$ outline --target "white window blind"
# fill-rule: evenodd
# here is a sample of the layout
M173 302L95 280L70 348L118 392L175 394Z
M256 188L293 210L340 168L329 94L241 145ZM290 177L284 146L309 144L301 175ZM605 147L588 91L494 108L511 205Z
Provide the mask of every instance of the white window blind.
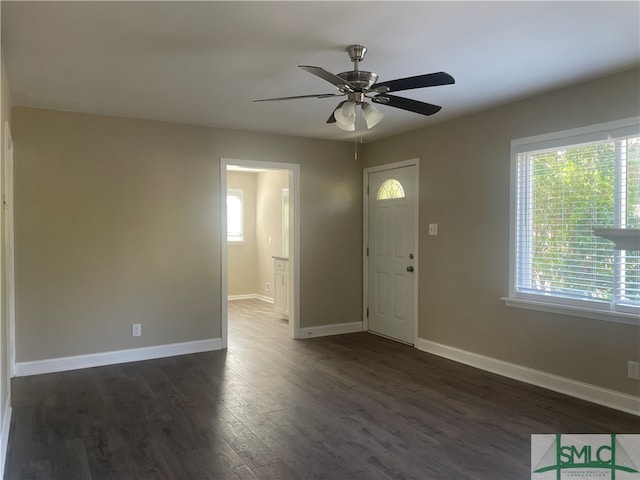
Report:
M515 165L515 209L512 268L512 297L622 313L640 313L640 244L637 250L615 250L611 241L593 235L594 228L640 228L640 127L635 122L602 126L568 132L565 136L557 134L511 143Z

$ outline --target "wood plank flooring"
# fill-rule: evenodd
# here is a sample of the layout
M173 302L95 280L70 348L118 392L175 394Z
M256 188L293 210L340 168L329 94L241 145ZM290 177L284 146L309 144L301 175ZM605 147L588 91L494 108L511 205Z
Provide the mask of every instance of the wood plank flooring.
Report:
M294 341L289 339L287 323L272 312L270 305L256 300L229 302L229 350L15 379L13 383L13 410L5 474L6 479L361 479L525 480L530 478L530 435L534 433L640 433L639 418L464 366L367 333Z

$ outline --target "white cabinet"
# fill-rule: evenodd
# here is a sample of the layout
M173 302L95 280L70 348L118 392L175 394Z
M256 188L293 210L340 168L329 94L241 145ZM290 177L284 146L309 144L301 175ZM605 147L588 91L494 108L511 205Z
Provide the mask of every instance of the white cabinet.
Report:
M274 301L273 305L274 311L282 314L288 319L288 307L289 303L288 298L288 275L289 265L288 258L273 256L274 282L274 287L273 291L274 295Z

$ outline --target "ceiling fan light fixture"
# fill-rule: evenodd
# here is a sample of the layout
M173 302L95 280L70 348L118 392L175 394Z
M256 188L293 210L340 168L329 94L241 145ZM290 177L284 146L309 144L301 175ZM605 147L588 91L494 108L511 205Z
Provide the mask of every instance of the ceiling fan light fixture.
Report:
M356 106L354 102L348 101L334 111L334 117L336 121L336 126L344 130L349 131L355 131L356 110Z
M440 106L404 97L387 94L393 92L454 84L456 80L446 72L437 72L396 79L378 83L378 77L376 73L359 69L359 63L363 60L367 50L364 46L355 44L347 47L347 52L353 64L352 70L334 74L320 67L308 65L297 65L303 70L331 84L338 89L338 93L327 93L262 99L253 101L259 102L314 98L342 97L346 96L347 100L340 102L335 108L326 123L333 124L345 131L354 131L358 122L358 105L362 109L362 113L367 129L371 129L381 121L384 115L371 104L364 101L368 99L374 103L396 108L426 116L432 115L441 110Z
M362 106L363 115L368 129L372 128L380 122L385 115L372 105L365 102Z

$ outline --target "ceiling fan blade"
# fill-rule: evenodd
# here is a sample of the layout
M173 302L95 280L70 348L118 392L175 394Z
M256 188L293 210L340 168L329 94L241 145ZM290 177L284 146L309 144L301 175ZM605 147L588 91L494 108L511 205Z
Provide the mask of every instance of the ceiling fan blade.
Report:
M330 123L336 123L335 112L337 110L341 107L346 103L346 101L342 101L336 106L326 123L332 124Z
M293 96L273 98L253 100L253 102L281 101L284 100L296 99L309 98L324 98L340 96L344 96L346 94L339 94L332 93L330 94L317 94L305 95Z
M320 67L311 66L303 65L299 65L298 67L331 83L340 89L341 91L344 90L348 92L354 92L355 88L348 82L340 77L329 72Z
M369 91L372 92L382 93L407 90L412 89L444 85L453 84L455 83L455 79L450 75L444 72L436 72L438 73L433 73L399 79L378 83L373 86Z
M423 115L431 115L437 113L443 107L436 105L427 103L411 99L384 94L380 94L371 98L372 101L379 104L393 107L409 111Z

